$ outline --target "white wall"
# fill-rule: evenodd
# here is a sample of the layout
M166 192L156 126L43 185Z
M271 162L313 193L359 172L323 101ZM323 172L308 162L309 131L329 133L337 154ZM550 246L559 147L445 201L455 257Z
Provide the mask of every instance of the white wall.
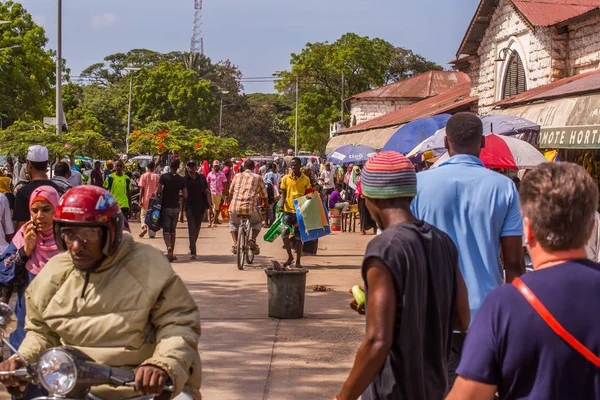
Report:
M510 57L509 55L504 62L496 62L500 51L505 48L509 48L519 53L524 64L528 89L550 83L553 75L552 52L552 28L537 28L533 32L511 5L504 0L501 0L493 15L492 20L481 42L478 52L478 56L471 63L472 95L479 97L479 113L484 114L490 111L490 105L501 99L505 73Z
M357 125L368 121L415 103L415 100L386 100L364 99L356 99L351 101L351 126Z

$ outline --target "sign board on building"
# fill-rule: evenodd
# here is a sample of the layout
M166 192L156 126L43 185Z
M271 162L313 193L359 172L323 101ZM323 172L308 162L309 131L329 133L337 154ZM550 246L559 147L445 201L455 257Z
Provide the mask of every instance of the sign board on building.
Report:
M600 148L600 125L590 125L586 126L551 127L542 128L539 137L539 148L566 148L583 149Z
M542 128L539 135L539 147L543 149L552 148L564 148L583 149L600 148L600 94L591 94L582 96L561 98L525 105L502 109L493 110L492 113L514 115L538 123Z

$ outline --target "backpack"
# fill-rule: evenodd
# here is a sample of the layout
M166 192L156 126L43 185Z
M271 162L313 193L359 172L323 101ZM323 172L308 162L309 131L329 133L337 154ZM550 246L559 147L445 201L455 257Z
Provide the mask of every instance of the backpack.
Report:
M275 195L274 186L269 182L268 182L264 184L267 191L268 197L268 204L274 204L275 202Z

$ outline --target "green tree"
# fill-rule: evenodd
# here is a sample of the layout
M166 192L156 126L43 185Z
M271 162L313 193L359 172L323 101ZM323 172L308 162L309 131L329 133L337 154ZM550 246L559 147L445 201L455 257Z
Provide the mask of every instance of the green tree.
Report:
M197 72L190 70L186 70L182 64L164 63L153 69L144 69L139 72L136 78L137 87L134 92L135 100L135 114L141 123L146 124L156 121L178 121L183 125L194 128L202 129L206 128L209 122L218 112L218 103L211 90L211 83L201 78Z
M287 102L285 97L277 94L266 94L256 93L240 97L238 101L225 109L223 120L223 136L234 138L238 141L241 148L253 153L269 153L289 147L291 132L286 120L291 115L291 107Z
M106 86L95 84L82 86L83 99L80 106L83 110L73 115L77 118L80 115L84 115L88 112L92 114L98 121L101 125L100 133L117 149L124 151L127 126L127 118L129 87L123 79L122 81ZM71 122L67 114L67 122Z
M137 152L154 155L168 153L170 152L179 154L180 158L185 160L194 158L203 159L220 159L241 155L237 141L231 138L224 138L214 135L211 131L195 129L189 129L175 121L170 121L165 123L161 122L153 123L131 134L130 139L132 149Z
M302 150L324 150L328 139L330 124L341 119L342 75L344 75L344 97L348 97L431 69L442 69L437 65L430 62L406 49L396 48L391 44L379 38L362 37L353 33L347 33L333 43L324 42L308 43L300 53L291 55L291 71L282 73L282 79L275 85L278 91L288 96L294 96L297 78L300 84L299 111L299 143ZM290 116L287 121L292 128L295 123L295 116ZM349 112L345 123L349 122Z
M88 130L82 131L71 131L68 133L57 135L52 128L48 130L41 128L41 122L33 122L17 121L8 128L0 132L0 148L3 153L21 156L25 155L29 146L37 144L42 144L48 148L50 159L61 159L66 156L72 158L76 156L86 156L94 158L111 158L115 155L115 151L105 139L99 133Z
M43 28L35 24L31 16L20 3L6 1L0 3L0 20L11 21L6 24L0 25L0 48L15 46L21 47L0 51L0 81L4 83L0 87L0 112L4 120L2 125L7 126L6 121L11 122L20 119L42 119L49 108L54 98L52 90L55 68L53 60L53 53L44 49L48 41Z

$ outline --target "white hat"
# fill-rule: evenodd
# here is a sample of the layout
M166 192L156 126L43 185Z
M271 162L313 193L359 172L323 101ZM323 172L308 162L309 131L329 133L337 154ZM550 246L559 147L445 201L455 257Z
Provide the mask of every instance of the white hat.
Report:
M27 160L33 162L47 162L49 158L48 157L48 150L46 147L38 145L33 145L35 146L30 146L28 149Z

